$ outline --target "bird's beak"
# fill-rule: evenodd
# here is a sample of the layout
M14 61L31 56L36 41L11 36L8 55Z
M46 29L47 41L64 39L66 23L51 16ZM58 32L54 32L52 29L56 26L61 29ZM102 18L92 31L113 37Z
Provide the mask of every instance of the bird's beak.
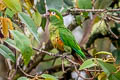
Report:
M50 14L49 10L48 12L46 12L45 16L47 16L47 18Z
M44 15L43 13L43 17L49 17L50 15L50 11L48 10Z

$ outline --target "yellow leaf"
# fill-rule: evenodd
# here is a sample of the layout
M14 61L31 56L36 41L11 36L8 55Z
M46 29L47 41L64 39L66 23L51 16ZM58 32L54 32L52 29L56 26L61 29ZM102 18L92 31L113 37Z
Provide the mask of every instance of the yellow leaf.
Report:
M0 11L4 10L6 7L2 0L0 0Z
M112 55L112 53L105 51L99 51L101 52L97 52L96 55L101 54L108 55Z
M32 14L29 8L25 6L24 7L27 11L30 16L32 16Z
M75 2L75 8L78 8L78 0L74 0Z
M12 21L8 18L6 18L7 22L8 22L8 26L10 30L14 30L13 29Z
M20 0L3 0L3 1L7 7L14 11L15 12L21 12L22 10L21 3L20 5Z
M33 8L34 2L34 0L24 0L26 4L27 5L23 7L27 10L27 11L30 16L32 17L32 13L31 13L30 9Z
M12 23L12 21L8 18L7 17L8 26L9 30L13 30L14 29ZM14 36L10 35L11 38L14 38L12 37Z
M2 21L2 29L4 37L7 38L8 36L8 24L6 18L3 18Z
M4 36L4 38L7 38L9 35L9 30L13 30L12 21L8 18L0 17L0 21L2 24L2 32Z
M104 72L103 72L99 74L98 79L99 80L106 80L107 76Z
M35 0L24 0L26 4L29 9L33 7L34 1Z

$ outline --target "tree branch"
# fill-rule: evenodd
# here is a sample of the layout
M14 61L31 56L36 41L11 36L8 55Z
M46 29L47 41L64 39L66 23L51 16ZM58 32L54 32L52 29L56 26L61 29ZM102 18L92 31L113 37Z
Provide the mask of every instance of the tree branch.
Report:
M68 9L68 12L113 12L120 11L120 9L80 9L74 8L76 9Z
M78 65L79 64L75 62L71 59L70 59L68 55L61 55L52 53L39 49L33 48L33 50L38 51L38 52L47 54L51 56L64 58L70 62L70 63Z

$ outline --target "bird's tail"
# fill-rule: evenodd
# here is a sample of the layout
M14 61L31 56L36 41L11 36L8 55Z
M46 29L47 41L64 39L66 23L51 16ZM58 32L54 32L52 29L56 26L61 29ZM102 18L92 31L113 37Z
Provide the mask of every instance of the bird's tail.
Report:
M73 48L73 49L77 54L81 56L82 59L86 59L86 56L85 55L81 50L79 46L76 47L78 48Z
M78 57L80 56L76 56L78 55L74 53L78 53L83 59L87 59L86 58L85 54L81 51L81 49L78 50L74 49L72 51L72 53L71 53L75 60L77 62L81 65L83 62L83 60ZM92 76L90 72L86 70L85 72L91 77ZM79 48L80 48L80 47L79 46Z
M75 60L75 61L81 65L83 63L82 58L81 60L79 56L77 56L76 51L72 50L72 52L71 53Z

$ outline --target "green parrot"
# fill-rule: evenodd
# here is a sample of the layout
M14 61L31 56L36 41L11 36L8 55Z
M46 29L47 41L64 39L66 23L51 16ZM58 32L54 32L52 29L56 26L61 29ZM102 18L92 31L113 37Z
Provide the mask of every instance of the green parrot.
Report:
M71 48L72 52L75 52L70 54L72 54L74 58L76 57L77 58L75 54L78 53L76 54L80 55L81 58L84 59L86 58L85 54L82 52L78 44L75 39L75 38L70 30L66 28L64 24L62 15L56 10L54 9L49 9L47 14L49 18L50 23L49 24L50 39L52 44L54 48L56 48L61 51L65 51L66 46Z

